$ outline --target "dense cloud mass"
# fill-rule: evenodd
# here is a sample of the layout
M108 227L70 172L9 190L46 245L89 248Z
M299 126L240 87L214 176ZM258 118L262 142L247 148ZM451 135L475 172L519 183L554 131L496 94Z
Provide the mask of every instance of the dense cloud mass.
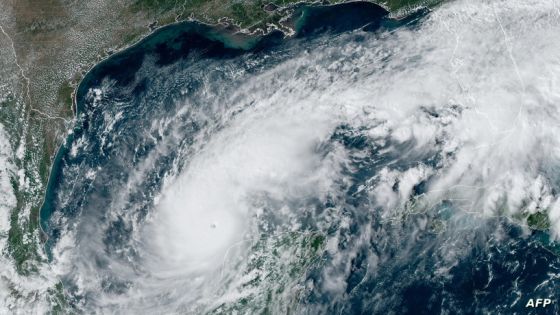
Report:
M90 87L86 98L87 110L76 119L83 127L69 143L50 226L52 261L50 272L62 279L72 307L89 312L186 313L247 313L269 311L276 313L413 312L416 306L431 312L509 310L524 306L526 290L548 296L559 290L546 276L559 271L558 257L544 249L524 223L527 215L540 212L549 216L551 239L560 234L559 168L560 100L560 12L553 1L521 0L495 1L467 0L447 2L413 23L394 29L383 27L375 32L356 31L287 41L269 49L220 58L205 58L202 51L167 66L147 57L133 79L124 87L108 76ZM522 255L523 251L532 252L531 261Z

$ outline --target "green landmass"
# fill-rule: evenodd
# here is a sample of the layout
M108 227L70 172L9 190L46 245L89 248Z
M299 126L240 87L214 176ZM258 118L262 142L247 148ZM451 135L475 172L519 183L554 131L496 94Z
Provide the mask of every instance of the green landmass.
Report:
M534 230L548 230L550 227L550 222L548 214L545 212L537 212L527 216L527 223L530 228Z
M300 295L306 290L302 282L311 265L319 262L320 257L326 246L326 237L318 232L290 232L285 234L269 235L265 234L252 245L251 251L252 255L244 268L244 274L251 275L240 286L252 293L241 297L234 301L229 301L213 309L209 314L232 314L244 312L270 314L290 314L295 312L294 305ZM256 292L253 288L259 288L258 295ZM294 290L287 294L287 290ZM266 293L262 294L263 289Z

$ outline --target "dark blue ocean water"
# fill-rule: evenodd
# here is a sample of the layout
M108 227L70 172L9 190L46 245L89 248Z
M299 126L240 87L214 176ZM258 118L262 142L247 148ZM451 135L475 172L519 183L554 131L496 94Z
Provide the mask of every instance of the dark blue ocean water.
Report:
M152 208L168 172L173 169L180 171L198 137L211 137L209 131L221 129L218 118L223 109L218 104L232 94L243 81L291 58L295 52L317 49L339 34L359 29L374 33L401 27L414 27L428 11L400 21L388 19L386 10L372 4L357 2L338 6L299 7L294 16L297 36L287 39L279 31L258 38L233 33L227 30L189 22L163 27L137 44L110 57L94 67L81 82L77 91L77 121L72 133L56 155L40 217L42 229L48 237L46 248L49 253L69 224L77 223L76 238L78 243L95 242L103 246L104 252L83 252L102 272L107 266L106 255L136 257L142 256L128 245L133 225L122 213L133 213L132 218L141 223ZM350 245L355 241L353 232L365 224L370 224L373 232L371 239L351 261L352 271L346 279L348 285L344 293L336 295L320 288L325 281L322 264L313 265L306 275L308 281L314 281L316 289L298 300L294 308L310 313L317 308L332 314L447 314L526 313L525 305L527 298L545 298L553 296L559 291L560 285L549 278L551 274L558 274L560 265L559 257L544 246L542 232L524 237L521 228L504 218L486 219L459 215L451 202L443 202L430 213L410 214L400 222L386 223L370 205L367 195L357 189L385 166L396 161L400 169L420 161L435 166L441 158L437 153L407 159L373 146L367 138L340 125L330 140L352 150L372 153L353 160L353 181L348 188L342 204L352 221L342 234ZM104 290L111 292L127 291L127 279L107 278ZM419 221L445 221L446 228L440 232L418 228ZM71 298L88 300L88 295L77 296L72 281L63 279ZM451 264L444 262L446 251L460 251L459 258ZM374 270L369 266L372 252L391 259L380 260ZM556 304L541 312L553 314L560 310ZM364 41L363 33L357 32L349 40ZM113 217L106 211L117 208L124 212ZM423 194L424 184L415 187L416 196ZM502 229L504 238L496 239L494 232ZM94 227L106 223L109 228L99 231ZM325 262L333 259L326 251L322 258ZM318 212L332 205L317 204ZM465 230L463 221L470 221L471 229ZM117 204L115 200L120 194L126 197ZM405 143L399 151L408 151Z

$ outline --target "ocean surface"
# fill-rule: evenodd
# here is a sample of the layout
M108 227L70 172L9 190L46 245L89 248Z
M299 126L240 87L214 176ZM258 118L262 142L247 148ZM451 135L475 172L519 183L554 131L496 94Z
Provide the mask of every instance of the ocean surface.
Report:
M553 208L557 189L558 161L543 151L528 158L523 154L537 142L549 144L554 130L543 130L525 122L546 117L545 126L556 124L555 96L540 89L555 76L555 67L548 78L527 58L517 57L514 72L509 56L526 47L538 47L543 55L557 51L549 36L560 28L545 6L534 4L529 10L517 0L498 8L482 2L458 1L399 20L391 19L383 8L369 3L356 2L332 6L300 6L292 17L297 35L286 39L280 31L257 37L240 34L223 27L187 22L162 27L138 43L106 59L89 71L77 89L76 125L56 155L40 217L53 270L62 281L72 309L87 312L183 313L242 314L260 313L333 314L443 314L525 313L528 298L554 298L560 289L557 279L560 263L552 232L531 230L514 219L524 212ZM499 44L503 34L490 16L499 16L503 32L515 35L515 49ZM555 315L559 310L557 302L540 312ZM509 141L511 123L523 132ZM526 107L516 107L516 98Z

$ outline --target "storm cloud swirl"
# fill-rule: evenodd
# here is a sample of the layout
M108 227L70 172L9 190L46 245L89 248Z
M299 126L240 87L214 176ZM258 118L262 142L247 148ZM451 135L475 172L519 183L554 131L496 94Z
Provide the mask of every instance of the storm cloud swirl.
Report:
M77 126L60 154L60 167L46 201L49 215L44 222L53 272L61 279L73 307L84 311L152 313L286 313L394 313L507 311L524 308L527 292L544 297L554 296L559 288L550 275L558 275L559 259L548 247L560 232L559 170L560 164L560 12L553 1L451 1L405 25L393 28L386 17L377 29L319 33L302 38L274 39L274 46L256 46L246 51L212 33L185 35L193 46L179 58L156 45L151 55L121 57L81 85L83 107L77 119ZM549 232L534 232L525 225L527 215L539 212L549 217Z

